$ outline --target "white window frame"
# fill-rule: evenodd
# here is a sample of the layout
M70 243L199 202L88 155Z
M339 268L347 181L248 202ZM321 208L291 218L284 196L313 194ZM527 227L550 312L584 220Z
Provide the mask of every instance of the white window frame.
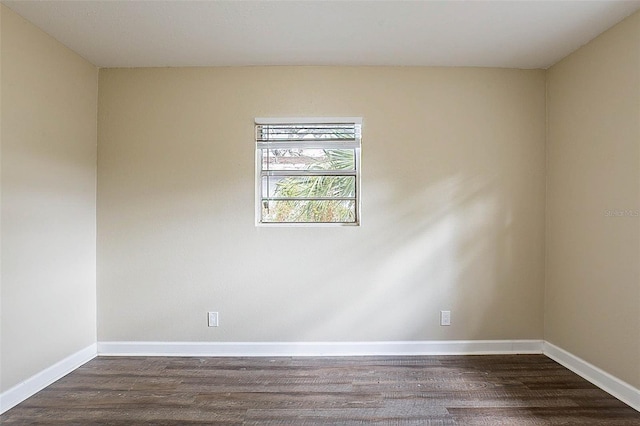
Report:
M289 227L316 227L355 226L359 226L361 222L361 157L360 153L361 149L361 140L362 118L358 117L272 117L268 118L255 118L255 126L261 125L278 124L356 124L356 140L349 143L349 148L354 149L355 173L355 222L262 222L262 204L263 200L262 187L262 177L264 176L262 168L262 150L266 148L260 146L256 132L254 135L255 151L255 224L259 227L276 227L280 226ZM299 146L304 146L304 143L300 143Z

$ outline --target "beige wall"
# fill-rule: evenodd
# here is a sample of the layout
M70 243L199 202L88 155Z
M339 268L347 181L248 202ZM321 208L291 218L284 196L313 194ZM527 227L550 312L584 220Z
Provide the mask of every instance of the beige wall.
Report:
M96 68L1 5L0 10L0 236L0 392L96 341L96 138L100 142L98 182L98 336L99 340L236 341L330 341L543 338L640 388L640 240L640 134L640 12L629 18L546 72L488 69L285 67L100 70L99 98ZM254 223L254 116L363 116L362 226L357 228L255 228ZM545 282L545 77L547 134L546 287ZM221 327L206 328L206 310L220 311ZM452 327L438 327L438 310L452 309Z
M4 9L0 4L0 394L2 391L2 379L1 372L3 363L2 358L2 349L3 345L2 332L2 295L2 246L1 242L2 238L2 164L2 88L2 56L1 52L2 40L2 13ZM0 406L0 411L3 409Z
M548 73L547 214L547 264L545 326L545 339L639 388L640 383L640 219L637 215L640 205L640 12L632 16L551 68ZM626 211L620 216L607 216L608 211Z
M103 341L349 341L449 339L541 339L543 335L545 72L495 69L254 67L250 68L101 69L99 83L98 226L98 340ZM253 118L271 116L363 116L362 161L362 226L342 228L256 228L254 224L254 161ZM452 310L452 327L439 327L437 315L442 308ZM220 328L206 328L206 310L220 311Z
M96 141L97 69L86 61L5 7L1 5L2 119L1 194L2 198L1 341L0 391L4 391L60 360L96 342L95 257Z
M96 137L99 141L98 204L98 340L237 341L326 341L482 339L546 339L640 388L640 220L635 214L640 207L640 13L633 16L545 72L488 69L285 67L100 70L100 96L96 98L97 69L1 6L0 225L2 229L0 289L0 392L96 340L96 189ZM254 116L363 116L362 226L355 228L255 228L254 223ZM546 283L545 288L545 74L547 81L547 170ZM221 327L206 328L206 310L220 311ZM452 309L452 327L438 327L438 310ZM96 104L99 109L99 130L96 135Z

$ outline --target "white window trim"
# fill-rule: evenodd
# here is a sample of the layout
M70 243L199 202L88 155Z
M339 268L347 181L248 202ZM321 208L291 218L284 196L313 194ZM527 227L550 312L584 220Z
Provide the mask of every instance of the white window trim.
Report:
M358 142L358 146L354 148L355 152L356 188L356 221L351 223L339 222L261 222L262 215L261 182L262 163L261 150L254 145L255 178L254 176L255 186L255 226L260 228L287 227L359 227L361 222L361 138ZM337 124L349 124L353 123L358 124L362 127L363 120L362 117L258 117L254 119L254 125L267 124L324 124L328 123ZM256 144L255 137L253 143Z

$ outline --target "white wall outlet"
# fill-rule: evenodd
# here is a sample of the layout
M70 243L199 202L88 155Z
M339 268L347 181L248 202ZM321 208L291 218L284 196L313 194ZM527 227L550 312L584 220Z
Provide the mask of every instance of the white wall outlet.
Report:
M443 326L450 326L451 324L451 311L440 311L440 325Z
M218 322L218 312L208 312L208 326L211 327L218 327L219 323Z

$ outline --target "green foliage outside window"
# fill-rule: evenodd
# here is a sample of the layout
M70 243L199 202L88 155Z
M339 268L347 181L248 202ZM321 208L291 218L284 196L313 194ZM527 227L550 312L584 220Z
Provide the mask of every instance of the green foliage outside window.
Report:
M355 214L356 178L351 175L324 175L322 176L304 176L286 177L278 181L273 194L274 198L299 198L295 200L268 200L263 208L263 219L270 222L356 222ZM355 153L353 149L323 149L323 154L319 160L305 159L305 170L324 170L329 171L354 170L355 164ZM334 200L317 198L354 198ZM288 155L295 155L300 153L293 150Z

